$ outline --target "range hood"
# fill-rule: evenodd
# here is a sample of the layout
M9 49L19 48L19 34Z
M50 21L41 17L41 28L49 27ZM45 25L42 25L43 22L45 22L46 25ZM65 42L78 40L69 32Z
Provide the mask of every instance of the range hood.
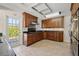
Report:
M31 24L37 24L37 22L33 21L32 20Z
M37 21L33 21L29 24L32 25L38 25L38 22Z

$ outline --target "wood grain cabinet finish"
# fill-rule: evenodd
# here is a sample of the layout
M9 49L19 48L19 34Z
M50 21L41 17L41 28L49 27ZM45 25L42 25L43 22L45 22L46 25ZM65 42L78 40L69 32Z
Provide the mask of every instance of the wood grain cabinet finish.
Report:
M45 31L43 32L37 32L31 33L27 33L27 35L24 35L24 45L28 46L31 45L32 45L32 44L44 39L46 40L50 40L54 41L63 42L63 31Z
M63 42L63 31L48 31L50 32L46 32L46 34L45 38L49 40L61 42Z
M33 21L37 22L37 17L32 15L25 12L23 14L23 27L28 27L31 23Z
M28 33L27 36L27 46L29 46L30 45L43 39L43 37L42 32L36 32L34 33Z
M56 34L56 32L48 32L47 35L47 39L50 40L57 41Z
M63 16L61 17L53 18L42 20L42 28L64 28L64 17Z
M27 37L27 46L35 42L35 36L34 38L35 34L28 34Z
M56 33L56 37L58 42L63 42L63 33L64 32L60 31Z
M43 36L43 39L47 39L47 32L43 31L45 32L42 32Z

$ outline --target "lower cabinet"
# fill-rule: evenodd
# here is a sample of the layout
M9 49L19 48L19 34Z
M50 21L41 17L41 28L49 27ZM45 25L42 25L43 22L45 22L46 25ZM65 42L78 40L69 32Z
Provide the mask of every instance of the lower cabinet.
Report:
M44 36L46 39L54 41L63 42L63 31L50 31L45 33L46 36Z
M54 41L63 42L63 31L45 31L43 32L35 32L27 33L27 36L25 33L24 38L24 42L23 40L24 45L28 46L41 40L45 39Z
M52 40L55 41L54 37L55 39L55 32L47 32L47 38L48 40Z
M36 34L28 33L27 36L27 46L30 45L35 42L35 38L34 35Z
M57 34L57 41L59 42L63 42L63 32L57 32L58 36Z
M43 39L47 39L47 32L45 31L41 33L43 33Z
M61 42L63 42L63 32L61 31L57 31L55 35L56 35L56 41Z
M28 46L34 43L43 39L42 32L36 32L32 33L28 33L27 36L27 46Z

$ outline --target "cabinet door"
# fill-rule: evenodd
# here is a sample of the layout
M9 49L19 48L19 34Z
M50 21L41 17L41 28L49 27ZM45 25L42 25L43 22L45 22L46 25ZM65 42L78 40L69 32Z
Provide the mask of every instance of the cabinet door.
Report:
M23 27L27 27L30 23L30 19L29 21L30 17L29 14L24 12L23 15Z
M35 32L34 39L35 37L35 42L42 40L42 33L41 32L37 32L36 34Z
M59 42L63 42L63 32L59 32Z
M42 28L47 28L48 26L48 22L45 20L43 20L42 23Z
M38 35L39 34L35 33L33 35L33 41L34 43L38 41L39 39Z
M60 35L58 31L56 33L56 41L60 42L59 41L59 39Z
M56 28L57 27L57 23L56 22L58 21L54 20L49 21L51 20L49 20L47 25L48 27L46 28Z
M63 42L63 32L59 31L54 31L52 32L48 32L47 35L47 39L50 40L54 41Z
M27 14L27 18L26 21L27 19L26 25L27 23L27 28L31 23L31 19L32 21L31 16L30 14Z
M26 13L23 13L23 27L26 27L27 26L26 22L27 24L27 17Z
M42 23L42 27L45 28L55 28L56 26L56 21L54 20L50 21L52 20L48 19L47 20L43 20Z
M47 32L42 32L42 35L43 39L47 39Z
M29 34L28 35L27 40L27 44L28 46L38 41L42 40L42 38L41 33L37 32Z
M39 41L42 40L43 40L43 34L44 33L40 32L39 31L38 36Z
M33 21L37 21L37 17L34 16L25 12L23 14L23 27L28 27L31 23Z
M33 21L37 23L37 17L33 16L32 18L32 22Z
M42 28L63 28L64 26L64 17L63 16L61 17L54 18L42 20Z
M23 12L23 17L22 26L25 27L25 16Z
M57 41L59 42L63 42L63 32L62 31L58 31L57 34Z
M27 37L27 44L28 46L32 44L34 42L34 38L32 34L28 34Z
M54 33L50 32L45 33L47 34L47 39L49 40L53 40L54 38Z

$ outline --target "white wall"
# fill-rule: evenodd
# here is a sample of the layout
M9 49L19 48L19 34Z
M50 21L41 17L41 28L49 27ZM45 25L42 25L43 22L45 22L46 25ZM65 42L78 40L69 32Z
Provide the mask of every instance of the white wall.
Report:
M36 26L36 30L41 30L41 25L42 21L41 23L42 19L43 18L38 18L38 25Z
M71 18L71 14L67 15L64 17L64 42L70 42L70 34L69 36L70 30Z
M6 20L4 15L6 15L4 13L6 12L2 13L4 12L1 10L0 11L0 32L2 32L4 36L5 34L6 36Z
M21 13L14 12L12 11L4 10L0 10L0 32L2 32L4 36L8 37L7 36L7 16L8 16L19 19L21 21L19 22L22 22L22 17ZM21 31L20 38L20 42L22 45L22 33ZM22 30L22 23L21 23L20 24L20 30Z

